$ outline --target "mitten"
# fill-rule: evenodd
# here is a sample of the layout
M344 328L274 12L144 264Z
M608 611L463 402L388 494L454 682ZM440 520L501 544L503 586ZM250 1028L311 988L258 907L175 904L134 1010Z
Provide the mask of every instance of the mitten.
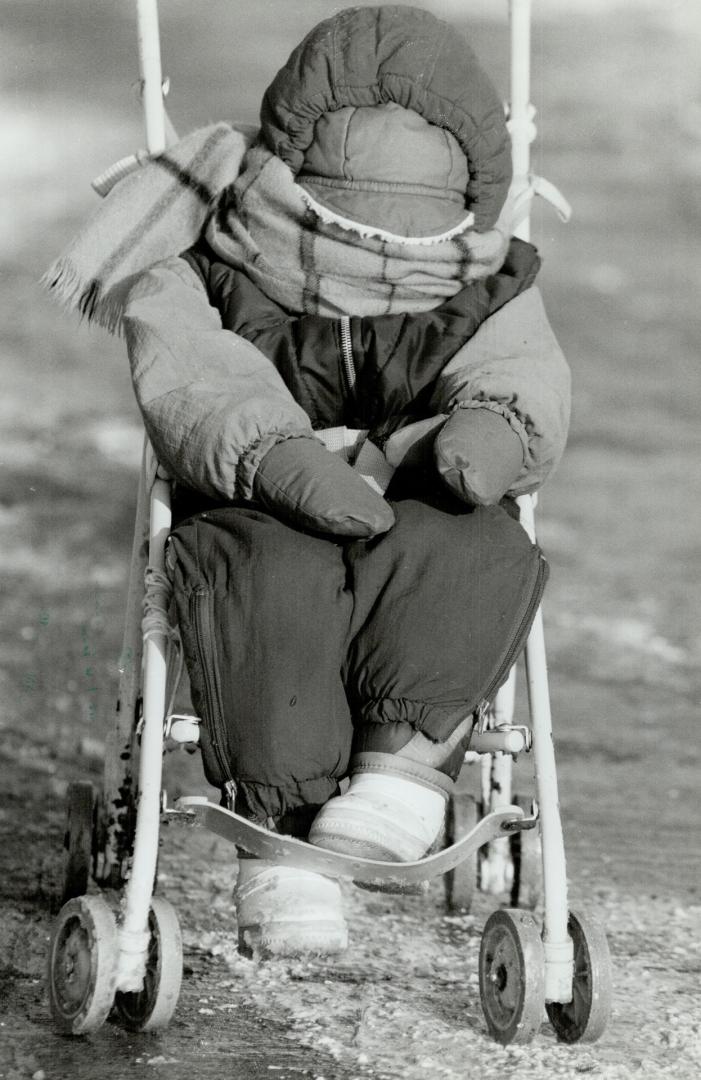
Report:
M394 523L394 514L389 504L378 494L343 460L326 449L318 439L311 437L299 437L285 440L272 447L259 464L253 486L254 499L272 514L301 528L344 537L368 538L388 531Z
M439 414L432 417L411 423L395 431L385 442L384 451L387 460L394 468L407 467L419 468L430 464L432 460L433 446L437 432L447 419L447 414Z
M486 505L498 503L513 485L522 470L524 460L523 445L518 434L501 414L487 408L456 409L449 418L436 437L434 444L434 457L438 471L444 483L461 499L469 504Z

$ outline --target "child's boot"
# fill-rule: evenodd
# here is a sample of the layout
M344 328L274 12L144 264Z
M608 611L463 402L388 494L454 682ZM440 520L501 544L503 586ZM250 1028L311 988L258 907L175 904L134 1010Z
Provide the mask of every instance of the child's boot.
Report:
M317 873L280 865L272 860L240 857L239 872L234 895L238 924L239 951L247 956L289 957L311 955L333 955L347 948L347 928L343 914L340 888L338 882Z
M397 753L362 752L352 758L350 785L347 792L330 800L321 808L310 829L309 841L317 846L346 854L385 861L410 862L422 858L441 836L447 802L455 782L440 768L455 757L455 753L471 728L471 720L464 720L450 738L442 743L434 743L418 733Z

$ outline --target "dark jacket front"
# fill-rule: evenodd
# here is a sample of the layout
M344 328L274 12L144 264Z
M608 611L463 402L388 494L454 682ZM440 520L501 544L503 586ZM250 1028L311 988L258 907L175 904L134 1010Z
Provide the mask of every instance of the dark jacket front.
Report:
M423 418L437 377L443 368L487 318L532 284L541 262L533 246L513 238L505 264L498 273L467 286L432 311L423 313L347 318L344 338L343 320L288 312L259 289L245 274L219 261L204 242L198 245L183 257L197 271L212 303L219 311L223 328L244 337L264 353L276 367L296 401L305 409L315 430L343 425L354 428L391 430L392 423L406 417Z

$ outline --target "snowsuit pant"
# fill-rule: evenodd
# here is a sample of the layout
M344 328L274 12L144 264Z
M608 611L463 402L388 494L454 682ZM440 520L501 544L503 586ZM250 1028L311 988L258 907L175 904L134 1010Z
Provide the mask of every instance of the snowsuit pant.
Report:
M468 508L447 496L391 498L397 522L389 533L369 541L339 542L300 531L249 505L228 505L189 517L175 528L169 543L178 616L195 709L203 721L201 741L206 778L217 787L236 782L236 810L263 824L302 836L319 807L337 792L353 752L368 750L395 752L418 730L434 741L443 741L504 679L526 636L547 575L546 562L515 519L501 507ZM462 749L452 763L459 768Z

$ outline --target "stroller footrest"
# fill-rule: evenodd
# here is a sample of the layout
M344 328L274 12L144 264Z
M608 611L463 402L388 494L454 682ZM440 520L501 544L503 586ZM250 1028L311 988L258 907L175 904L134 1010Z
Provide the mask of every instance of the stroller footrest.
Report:
M509 806L484 816L471 831L450 847L415 862L399 863L359 858L324 850L298 839L273 833L233 812L199 797L182 797L175 804L175 813L180 816L184 811L193 817L194 823L202 826L260 858L274 859L278 864L309 870L336 878L346 878L363 884L377 887L385 885L404 886L416 884L452 870L482 846L501 836L524 816L522 809L516 806Z

